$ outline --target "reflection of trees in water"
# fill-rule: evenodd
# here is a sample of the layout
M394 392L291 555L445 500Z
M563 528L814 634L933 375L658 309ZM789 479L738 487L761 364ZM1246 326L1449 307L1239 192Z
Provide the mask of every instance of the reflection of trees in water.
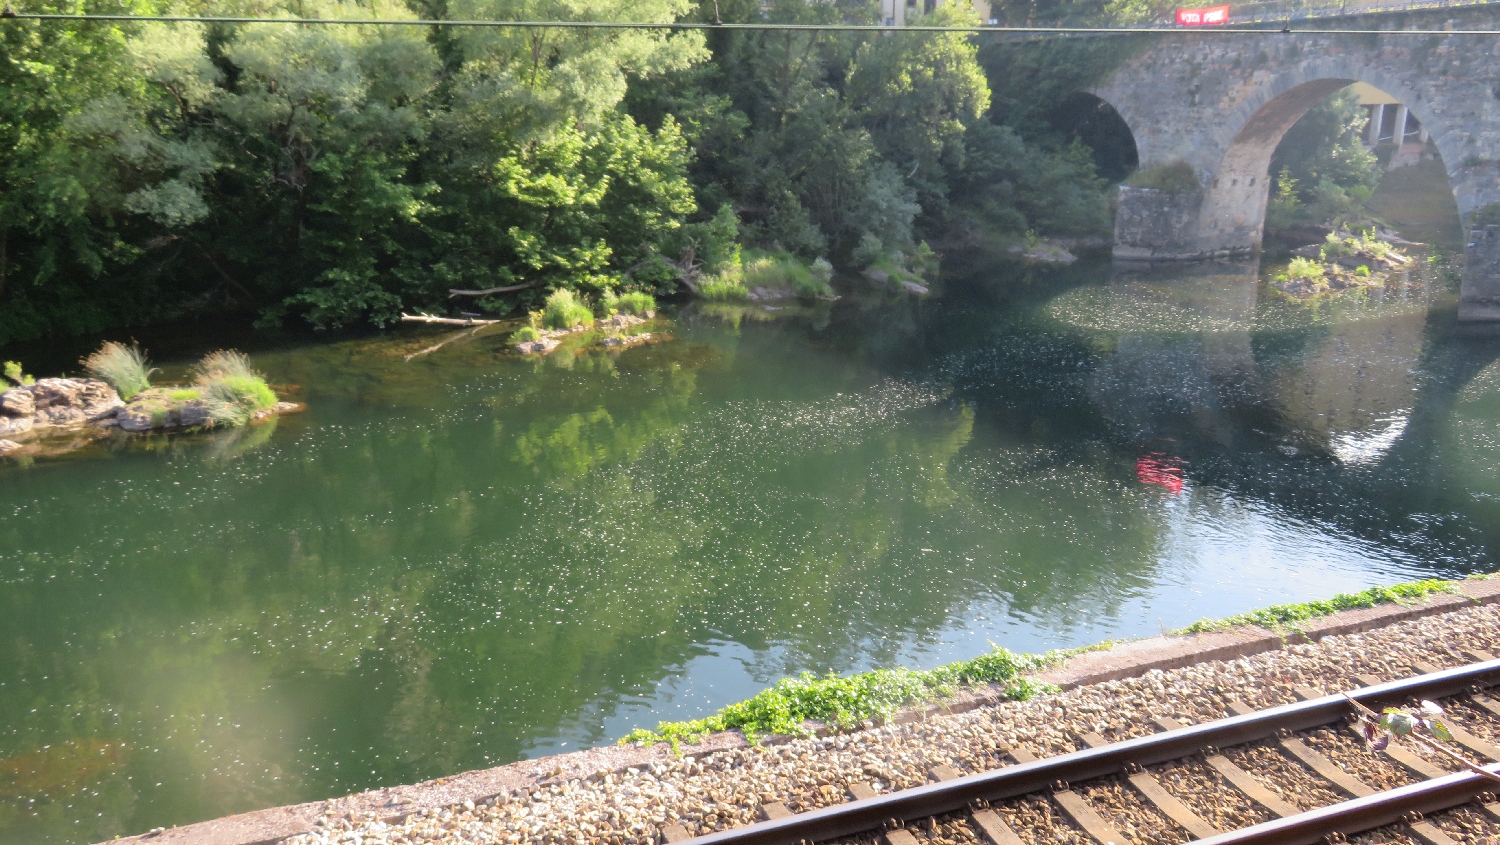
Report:
M317 372L338 372L323 400L433 409L322 426L210 466L194 451L163 461L139 454L27 476L11 487L16 518L0 522L0 548L29 550L27 558L1 557L9 612L0 623L0 716L14 731L0 740L0 760L73 738L129 742L130 758L68 799L43 800L42 817L12 827L23 840L72 835L71 818L105 815L95 839L153 824L410 780L514 759L585 711L602 720L723 638L767 652L749 671L763 681L796 669L895 663L980 607L993 605L1057 633L1110 614L1156 583L1166 520L1157 493L1133 477L1141 442L1173 440L1193 479L1331 521L1352 533L1412 548L1483 548L1453 525L1435 525L1425 540L1400 527L1415 512L1466 513L1439 491L1458 452L1401 450L1444 439L1455 396L1486 361L1474 343L1427 328L1420 360L1397 331L1390 354L1422 374L1409 425L1387 463L1429 474L1391 477L1280 449L1311 415L1367 405L1384 394L1345 391L1352 360L1382 350L1383 328L1278 314L1271 330L1243 328L1247 308L1263 324L1267 306L1242 300L1243 288L1152 279L1120 280L1093 313L1150 315L1152 305L1211 317L1212 331L1080 327L1052 318L1028 325L1000 296L904 303L879 320L840 304L826 329L795 321L738 334L685 320L685 340L612 354L580 352L565 371L546 361L506 363L482 343L451 345L427 357L454 355L440 391L429 372L402 370L400 354L360 375L377 345L272 364L321 385ZM1093 272L1083 268L1063 282L1038 272L1032 289L1053 300ZM159 799L144 783L200 783L198 797ZM880 360L901 377L877 380L842 356ZM68 509L52 505L77 492L77 472L102 493ZM904 356L888 333L926 346ZM754 380L749 396L728 389Z

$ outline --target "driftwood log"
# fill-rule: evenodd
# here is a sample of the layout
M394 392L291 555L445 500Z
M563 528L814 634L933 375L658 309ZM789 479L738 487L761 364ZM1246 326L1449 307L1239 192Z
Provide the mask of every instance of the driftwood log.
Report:
M465 327L490 325L502 322L501 320L480 320L469 318L447 318L424 314L410 315L402 313L400 322L409 322L461 326Z
M469 289L449 289L449 299L461 296L470 297L479 297L502 293L513 292L537 286L541 281L533 281L516 285L504 286L473 290Z

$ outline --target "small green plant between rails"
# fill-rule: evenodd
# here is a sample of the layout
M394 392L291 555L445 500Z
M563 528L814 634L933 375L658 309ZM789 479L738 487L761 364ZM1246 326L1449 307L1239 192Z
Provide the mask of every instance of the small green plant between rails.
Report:
M750 699L727 706L711 717L690 721L661 723L654 729L637 729L620 740L620 744L670 742L675 752L681 742L698 742L711 733L738 728L753 745L768 735L809 736L808 722L821 722L847 731L867 720L887 720L904 707L949 698L963 685L993 683L1004 684L1004 695L1013 700L1025 700L1037 694L1057 691L1057 687L1022 676L1060 664L1066 658L1095 648L1059 650L1040 655L1017 654L998 647L988 654L928 670L882 669L841 678L831 674L820 678L810 673L784 679Z
M1456 582L1439 579L1428 579L1382 587L1374 587L1352 594L1339 594L1329 599L1290 604L1278 605L1214 620L1205 619L1170 633L1177 634L1195 634L1253 625L1273 630L1294 629L1299 623L1328 616L1344 610L1371 608L1379 605L1411 602L1431 595L1457 592Z

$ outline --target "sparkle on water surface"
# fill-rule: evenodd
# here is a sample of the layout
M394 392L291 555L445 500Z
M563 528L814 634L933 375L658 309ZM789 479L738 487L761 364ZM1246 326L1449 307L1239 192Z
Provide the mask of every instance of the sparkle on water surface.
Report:
M1205 617L1411 578L1490 570L1500 512L1500 343L1455 330L1449 281L1433 268L1374 291L1308 307L1276 298L1251 264L1145 271L1086 261L1065 270L989 264L955 269L930 301L859 296L771 321L693 309L674 315L669 341L617 353L564 351L546 360L516 360L496 334L480 332L408 361L443 333L414 332L260 351L254 359L275 383L299 385L309 411L243 433L127 440L56 460L0 465L0 579L6 598L0 649L0 843L83 842L260 807L309 800L607 742L640 725L705 714L791 673L931 666L1001 645L1024 652L1155 633Z

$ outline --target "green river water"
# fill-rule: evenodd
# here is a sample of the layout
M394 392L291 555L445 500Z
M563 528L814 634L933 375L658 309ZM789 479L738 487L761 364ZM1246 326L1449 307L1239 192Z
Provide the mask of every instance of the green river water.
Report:
M278 804L316 799L599 744L661 719L701 716L794 672L936 665L1002 645L1023 652L1154 633L1208 616L1425 576L1491 571L1500 537L1500 340L1455 325L1453 274L1431 264L1380 289L1307 306L1272 295L1252 263L1135 272L1096 258L1063 269L955 259L930 300L858 294L815 309L669 309L662 342L621 352L566 350L536 361L508 354L501 333L400 330L376 336L240 345L308 411L236 433L109 440L65 457L0 465L0 843L81 843ZM168 371L236 335L141 338ZM78 350L36 350L30 367L47 375L77 359Z

